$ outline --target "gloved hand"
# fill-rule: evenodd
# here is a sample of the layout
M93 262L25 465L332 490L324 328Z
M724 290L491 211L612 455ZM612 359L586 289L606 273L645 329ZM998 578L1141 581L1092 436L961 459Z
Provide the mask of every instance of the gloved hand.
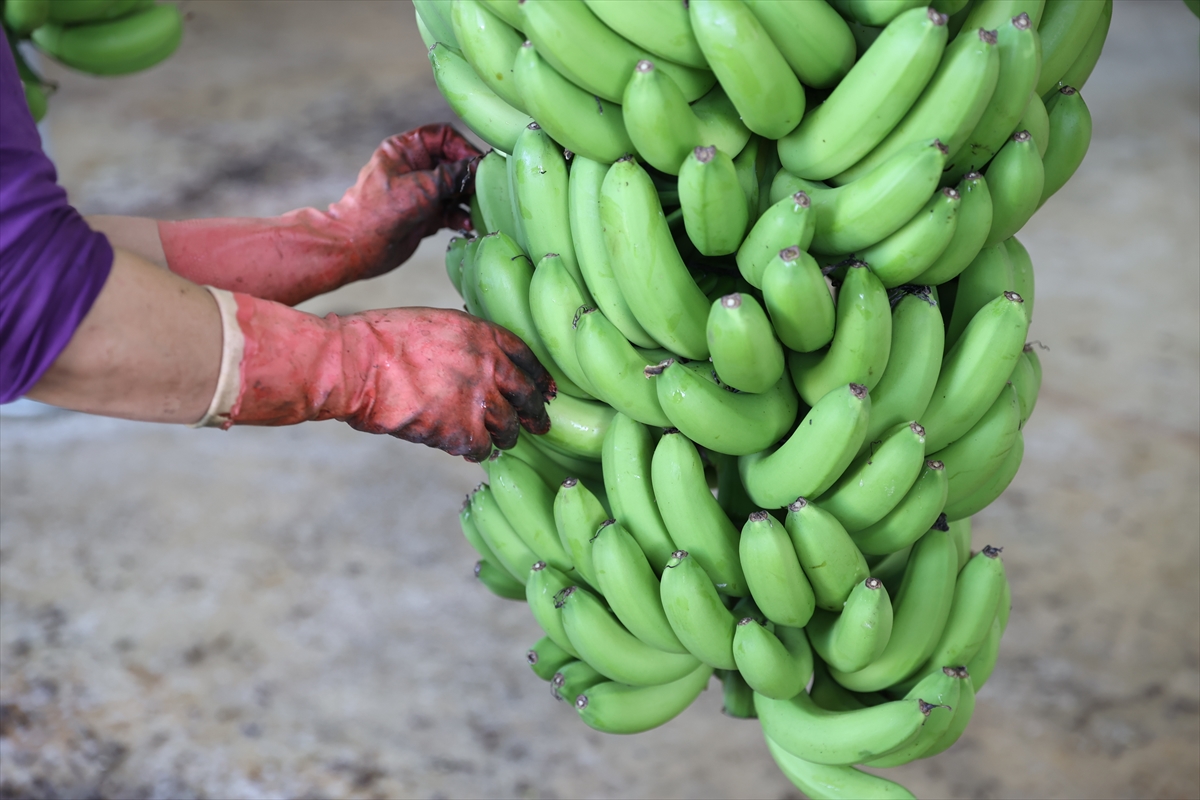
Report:
M334 418L365 432L384 433L478 461L488 456L494 444L502 449L515 446L520 426L540 435L551 425L543 404L556 394L553 380L522 341L508 330L458 311L428 308L397 308L321 318L247 295L214 292L222 309L225 343L216 407L223 385L236 384L228 409L209 408L220 424L279 425Z
M449 125L427 125L383 141L359 175L356 185L326 211L306 207L274 218L222 218L158 223L158 232L169 269L191 281L292 305L350 282L383 274L409 259L421 239L443 228L470 229L469 213L463 206L473 194L473 176L480 152Z

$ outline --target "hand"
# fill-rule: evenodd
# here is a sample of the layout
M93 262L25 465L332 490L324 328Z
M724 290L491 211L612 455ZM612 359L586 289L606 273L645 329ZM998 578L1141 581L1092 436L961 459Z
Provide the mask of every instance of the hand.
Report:
M471 229L467 204L474 191L473 179L480 152L447 124L425 126L385 140L360 172L356 184L326 211L306 207L274 218L227 218L158 223L158 231L168 268L189 280L292 305L356 280L377 276L398 266L410 257L422 239L444 228Z

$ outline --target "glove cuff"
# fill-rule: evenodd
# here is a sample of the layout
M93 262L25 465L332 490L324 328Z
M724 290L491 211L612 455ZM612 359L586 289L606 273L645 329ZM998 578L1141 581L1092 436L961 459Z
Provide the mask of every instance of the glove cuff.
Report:
M198 421L188 426L193 428L212 427L227 429L232 425L232 411L241 394L241 368L245 347L245 339L237 319L237 302L232 292L206 285L205 289L213 296L220 312L222 328L222 355L217 385L205 415Z

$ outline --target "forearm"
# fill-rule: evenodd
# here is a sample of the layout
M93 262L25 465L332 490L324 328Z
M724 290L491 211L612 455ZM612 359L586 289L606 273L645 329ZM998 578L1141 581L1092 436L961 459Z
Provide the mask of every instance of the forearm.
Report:
M163 268L168 267L158 229L159 221L151 218L109 215L92 215L84 218L92 229L105 234L113 247L123 249Z
M222 325L217 305L207 290L159 267L110 239L116 247L112 271L99 296L62 353L27 396L55 406L101 415L157 422L192 423L204 416L216 387L222 352Z

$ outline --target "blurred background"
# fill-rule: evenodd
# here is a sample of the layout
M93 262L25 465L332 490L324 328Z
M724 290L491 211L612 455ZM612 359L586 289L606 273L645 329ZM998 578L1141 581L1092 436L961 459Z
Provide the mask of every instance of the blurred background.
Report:
M541 635L524 605L494 598L471 576L475 555L457 530L461 498L484 476L478 467L425 448L328 422L285 429L197 430L93 418L22 403L0 414L0 798L519 797L795 798L800 796L773 765L755 722L724 718L717 683L672 724L632 738L591 732L525 666L524 651ZM1030 336L1045 344L1043 394L1026 431L1026 462L1011 489L975 520L975 546L1002 545L1015 603L997 670L962 741L937 758L887 772L922 797L1171 798L1200 797L1200 23L1179 0L1117 0L1107 47L1084 93L1096 123L1091 149L1080 171L1020 234L1037 265L1037 316ZM191 0L183 45L174 57L147 73L107 81L44 65L61 84L45 124L61 181L80 211L170 217L271 214L336 200L383 137L429 122L454 120L436 89L406 0ZM400 305L460 306L441 264L448 233L429 239L404 269L308 303L318 313Z

